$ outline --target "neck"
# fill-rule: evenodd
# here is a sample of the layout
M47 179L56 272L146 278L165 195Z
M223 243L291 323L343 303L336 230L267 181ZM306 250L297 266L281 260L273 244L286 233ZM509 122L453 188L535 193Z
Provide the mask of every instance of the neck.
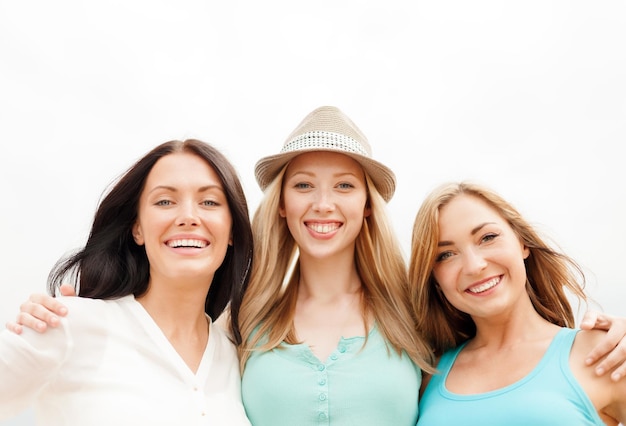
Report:
M136 299L150 315L168 338L179 335L205 335L207 331L207 321L205 313L205 303L209 285L202 287L191 285L174 285L151 279L146 293Z
M336 263L332 265L315 263L313 266L310 262L300 262L300 277L298 293L308 298L331 299L341 295L360 295L362 291L361 281L355 266L353 262L341 264Z
M326 292L335 292L344 293L354 291L360 288L360 281L355 263L354 250L345 250L332 256L322 257L317 257L301 252L299 258L300 280L301 286L310 288L312 292L317 288Z
M541 339L552 336L557 326L546 320L538 314L532 306L529 300L529 305L523 309L519 309L514 312L491 317L473 317L477 330L476 336L472 339L471 346L478 347L476 346L492 347L496 349L500 348L513 346L525 342Z

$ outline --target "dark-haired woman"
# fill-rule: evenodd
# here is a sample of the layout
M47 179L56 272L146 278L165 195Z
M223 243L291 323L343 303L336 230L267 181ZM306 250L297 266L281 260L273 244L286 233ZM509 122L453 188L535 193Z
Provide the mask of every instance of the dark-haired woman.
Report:
M214 148L197 140L167 142L155 148L133 165L113 187L99 205L86 246L51 271L49 286L52 294L60 283L72 280L82 296L62 299L69 312L58 326L46 333L27 330L18 335L7 330L0 334L0 419L7 418L34 404L38 424L90 425L133 424L168 425L249 425L241 402L240 377L235 346L241 339L238 327L238 311L247 280L253 245L246 200L236 172L226 158ZM230 314L230 334L212 323L228 306Z

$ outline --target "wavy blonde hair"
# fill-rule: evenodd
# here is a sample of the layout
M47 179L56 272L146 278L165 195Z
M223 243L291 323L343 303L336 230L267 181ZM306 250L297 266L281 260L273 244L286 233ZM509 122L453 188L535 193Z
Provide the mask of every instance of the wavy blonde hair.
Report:
M505 219L522 242L531 251L525 262L527 278L526 288L535 310L548 321L563 327L573 327L575 323L574 314L566 293L567 290L580 301L587 304L587 298L584 292L585 278L582 269L574 260L550 247L538 233L511 204L493 191L483 186L468 182L442 184L431 192L423 202L414 220L409 268L409 279L411 286L413 308L417 316L417 324L437 356L475 336L476 328L471 317L452 306L437 288L433 272L439 238L438 220L441 208L458 196L464 194L480 199L497 211L501 217Z
M255 245L254 258L249 285L245 294L240 312L240 322L243 342L239 349L240 364L242 372L249 357L253 351L267 351L279 346L283 341L290 344L299 344L293 324L298 289L299 269L297 246L287 227L286 220L279 215L285 166L265 191L265 195L255 213L252 223ZM357 270L362 281L364 300L363 312L364 320L371 314L388 345L399 354L403 351L424 371L432 372L432 353L422 337L416 332L415 319L411 310L406 264L396 236L388 219L385 202L367 174L368 204L372 212L364 221L362 229L356 241L355 259Z

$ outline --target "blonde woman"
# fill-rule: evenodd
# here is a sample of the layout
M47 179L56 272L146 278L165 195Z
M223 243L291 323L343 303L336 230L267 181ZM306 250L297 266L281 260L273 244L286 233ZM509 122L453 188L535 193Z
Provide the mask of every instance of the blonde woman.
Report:
M626 422L626 381L612 381L609 375L598 376L584 364L587 353L605 337L602 331L581 331L576 329L568 295L573 295L585 302L584 277L580 268L573 260L551 247L511 204L490 189L469 183L452 183L436 188L424 201L415 219L410 270L415 310L419 315L419 328L423 330L439 359L436 375L432 376L420 400L420 425L460 424L481 426L546 424L555 425L615 425Z
M370 145L362 132L343 112L334 107L321 107L310 113L288 137L280 153L263 158L256 165L256 178L265 195L253 219L255 251L251 281L241 306L240 319L243 344L239 350L242 369L242 395L247 414L255 426L332 424L337 425L416 425L421 370L431 371L429 349L417 334L409 303L405 261L386 213L386 205L395 191L395 177L392 171L371 157Z
M391 170L371 157L371 149L365 136L343 112L334 107L321 107L308 114L287 139L280 153L261 159L256 166L256 177L265 195L253 219L255 248L250 279L239 313L242 346L238 347L242 372L242 397L247 415L254 426L309 425L316 424L414 426L417 420L421 370L430 371L430 350L416 332L415 321L410 307L406 264L386 212L386 204L395 192L395 176ZM24 305L23 310L41 318L51 318L45 307L60 308L58 302L45 297L40 305L36 302ZM27 323L32 318L25 314L20 318Z
M280 152L261 159L255 167L256 178L265 195L253 219L255 252L250 283L243 300L239 318L242 341L239 352L243 378L242 389L245 408L254 426L307 424L414 425L418 416L418 395L422 371L433 372L431 351L420 336L409 301L409 289L405 261L386 212L387 204L395 192L395 175L390 169L373 158L368 140L359 128L339 109L330 106L316 109L308 115L287 138ZM18 322L41 331L56 324L66 311L58 300L35 294L23 306ZM623 320L608 319L614 323L607 339L597 346L596 353L604 353L616 347L611 356L614 364L624 361L623 343L616 344L626 331ZM12 322L8 327L19 334L21 326Z

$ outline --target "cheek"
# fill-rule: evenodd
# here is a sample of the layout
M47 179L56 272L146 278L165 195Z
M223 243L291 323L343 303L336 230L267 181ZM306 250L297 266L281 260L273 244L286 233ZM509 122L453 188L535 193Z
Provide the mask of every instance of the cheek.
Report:
M517 274L519 277L520 281L524 283L524 285L525 285L527 278L526 264L525 263L523 258L519 263L517 269Z
M345 203L344 210L345 208L349 209L343 211L353 217L360 217L361 219L365 219L371 215L371 208L367 206L366 201L368 201L364 198L362 199L354 199L353 201L349 201Z
M174 220L171 215L163 213L157 214L151 213L149 214L143 213L138 220L133 230L133 235L137 244L142 245L158 242L165 232L171 227Z
M293 217L290 218L286 216L285 219L286 224L290 234L295 237L297 235L299 228L299 221L294 219Z
M519 277L523 276L525 282L526 274L526 267L525 260L528 256L529 252L525 247L512 246L507 250L502 252L497 255L492 256L494 263L498 263L502 265L508 265L511 274Z
M368 209L358 209L360 210L355 210L354 214L359 217L363 220L369 216L368 211Z
M297 222L299 220L306 210L299 207L299 205L293 203L285 204L279 208L279 216L285 219L288 224L292 222Z
M233 225L232 220L229 214L222 214L220 215L207 215L202 218L202 222L208 229L217 239L219 241L225 240L226 241L232 241L232 233Z
M442 291L446 294L456 287L455 274L451 265L440 265L434 268L433 272L433 276L438 284Z

